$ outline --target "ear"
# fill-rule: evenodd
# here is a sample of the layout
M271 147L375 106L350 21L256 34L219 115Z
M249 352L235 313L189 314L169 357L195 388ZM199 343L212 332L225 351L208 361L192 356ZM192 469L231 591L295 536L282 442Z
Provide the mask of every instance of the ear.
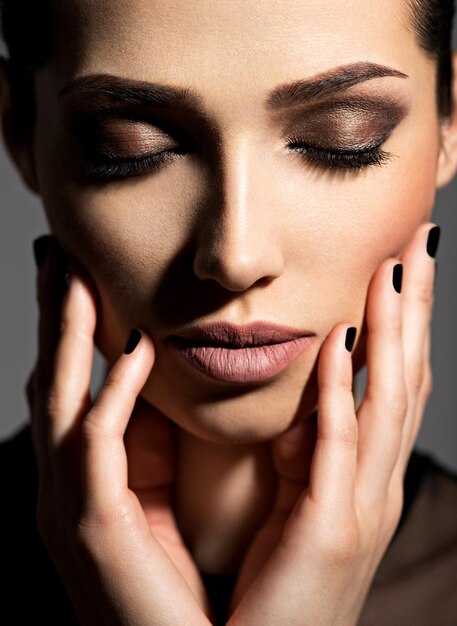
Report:
M37 194L40 193L39 185L37 176L33 143L33 137L25 137L20 133L21 125L21 119L18 119L18 111L14 110L12 93L12 88L9 61L5 58L0 56L0 105L1 125L3 136L4 144L8 154L15 165L23 181L29 190Z
M446 186L452 179L456 173L457 169L457 49L453 54L452 58L453 66L453 81L452 85L453 95L453 106L452 117L441 126L441 145L437 169L436 187L439 188Z

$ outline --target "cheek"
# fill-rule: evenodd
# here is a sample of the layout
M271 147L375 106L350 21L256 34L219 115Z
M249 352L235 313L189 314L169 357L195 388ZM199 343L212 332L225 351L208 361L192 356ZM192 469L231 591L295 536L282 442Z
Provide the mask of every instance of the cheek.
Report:
M302 172L284 175L281 186L283 215L290 215L290 221L285 221L283 249L287 252L289 271L293 286L301 295L301 305L320 326L320 334L324 338L334 324L346 318L361 326L370 281L380 264L388 257L400 257L419 226L430 219L434 206L436 159L438 143L434 134L429 132L423 136L405 137L400 145L404 146L402 151L387 146L385 150L399 155L382 168L371 168L362 172L343 175L318 175L306 183Z
M154 329L156 310L155 299L175 260L180 254L192 229L192 211L182 192L172 194L155 188L160 177L152 177L137 183L125 182L104 191L66 185L57 191L54 187L44 200L51 228L69 255L77 260L91 276L98 292L100 306L98 316L96 343L108 360L113 361L123 349L130 326L149 320ZM168 189L178 189L171 184Z

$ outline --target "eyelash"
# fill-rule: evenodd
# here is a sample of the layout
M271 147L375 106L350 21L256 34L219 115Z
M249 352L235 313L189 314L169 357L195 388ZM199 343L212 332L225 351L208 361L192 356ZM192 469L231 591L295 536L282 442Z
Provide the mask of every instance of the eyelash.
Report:
M321 169L340 172L349 171L360 171L372 166L381 166L392 158L393 154L381 150L381 143L366 147L361 150L355 150L349 151L338 149L331 150L316 146L309 145L299 141L295 136L286 138L291 142L288 147L301 154L310 165ZM152 171L158 171L167 164L175 160L176 156L182 156L185 152L166 150L161 152L129 159L123 159L114 155L108 158L97 157L88 159L85 163L85 175L90 177L110 179L115 178L123 178L139 176Z
M90 158L85 162L84 171L85 176L97 178L124 178L138 176L151 171L156 171L168 163L174 160L179 153L173 153L169 150L157 153L128 159L124 159L114 156L106 159L98 156L94 158Z

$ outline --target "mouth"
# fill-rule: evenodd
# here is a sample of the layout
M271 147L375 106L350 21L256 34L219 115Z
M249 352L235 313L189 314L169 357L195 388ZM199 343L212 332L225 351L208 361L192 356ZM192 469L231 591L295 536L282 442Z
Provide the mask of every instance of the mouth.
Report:
M205 376L217 381L244 384L260 382L273 378L281 372L297 358L312 342L315 335L312 331L295 329L266 322L256 322L243 327L229 323L219 322L191 327L169 338L169 343L186 363Z

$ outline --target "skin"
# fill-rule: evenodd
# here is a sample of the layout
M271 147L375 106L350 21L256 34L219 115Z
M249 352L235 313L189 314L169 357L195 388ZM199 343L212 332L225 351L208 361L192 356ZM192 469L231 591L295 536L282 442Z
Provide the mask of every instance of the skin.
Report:
M343 19L348 9L336 8L330 21L317 2L288 4L269 20L270 3L235 7L202 2L195 7L183 2L173 4L144 2L106 5L76 2L85 32L65 54L69 33L62 29L62 46L56 62L37 74L36 175L50 227L67 253L78 259L92 276L100 297L100 323L96 343L111 364L121 352L130 328L141 325L156 339L157 362L142 396L183 428L210 442L260 443L285 431L301 411L309 414L316 404L316 391L302 386L311 376L320 344L333 326L343 320L361 328L369 279L382 260L399 253L420 223L430 218L434 198L439 135L434 106L432 65L406 35L393 1L383 13L373 34L371 3L362 10L357 31ZM56 94L75 75L100 72L195 86L201 94L216 126L207 144L198 136L205 150L203 158L184 158L158 174L115 185L89 186L85 180L78 182L74 170L75 154L62 130ZM281 154L285 126L258 114L266 93L276 85L354 61L369 59L393 65L411 77L406 81L387 78L362 85L365 90L396 89L409 102L411 112L384 147L399 156L387 167L337 181L306 169L297 156ZM310 329L319 336L314 346L275 382L246 393L210 382L178 367L161 340L187 323L222 320L244 323L258 318ZM209 149L215 150L223 172L217 176L211 168ZM136 134L135 151L146 151ZM372 43L380 34L380 51ZM194 46L196 41L204 38L205 46ZM260 43L253 33L264 33ZM124 42L113 49L112 40ZM240 72L242 63L250 70Z
M75 1L70 24L62 18L55 58L36 73L37 116L33 141L19 144L12 132L9 113L8 85L2 73L2 121L7 147L28 188L41 195L51 230L74 266L89 276L97 307L96 345L112 365L122 352L131 327L142 328L154 342L154 366L141 388L141 397L176 425L177 454L174 499L177 524L189 543L196 564L207 571L238 571L253 534L270 514L280 480L271 453L270 442L311 416L318 402L318 356L334 328L364 328L368 290L377 269L386 278L415 236L417 249L427 238L436 190L450 181L457 168L457 124L439 125L434 94L435 65L419 48L411 31L405 3L372 1L343 3L295 2L220 3L152 2L145 0L106 3ZM56 94L72 77L101 72L143 80L189 85L201 94L210 124L202 128L190 118L171 112L167 119L186 128L199 146L198 151L171 162L162 171L117 183L90 185L76 168L77 142L64 126ZM319 74L337 66L366 60L393 67L409 78L385 77L360 83L350 93L393 97L408 110L382 147L396 157L381 166L343 175L312 169L299 156L285 152L285 135L299 130L299 117L271 116L262 109L266 94L279 84ZM251 390L217 384L178 366L162 342L165 336L192 322L227 320L242 324L259 318L312 330L317 336L313 345L275 380ZM133 153L149 152L143 125L115 133ZM365 332L358 332L353 356L355 373L365 362ZM302 464L309 466L312 449L310 444ZM378 287L378 306L385 304Z

